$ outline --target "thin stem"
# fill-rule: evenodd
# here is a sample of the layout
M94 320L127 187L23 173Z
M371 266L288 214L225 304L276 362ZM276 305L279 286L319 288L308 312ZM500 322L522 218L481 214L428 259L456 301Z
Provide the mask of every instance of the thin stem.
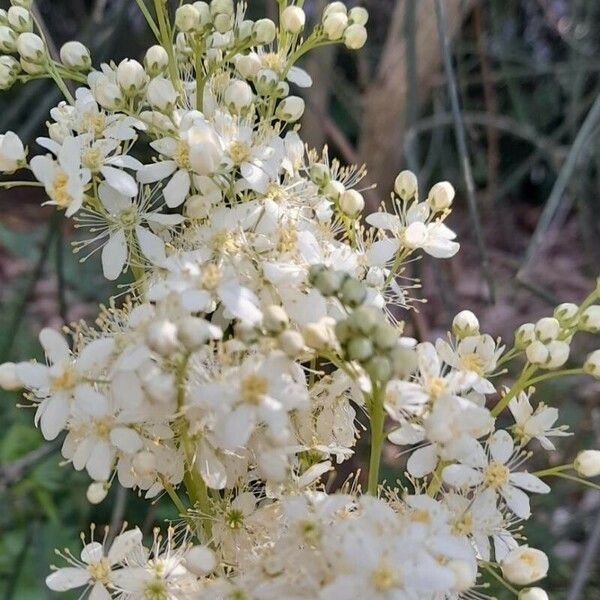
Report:
M140 10L144 17L157 40L160 41L161 37L160 32L146 5L144 0L136 0Z
M163 478L161 478L161 482L165 490L169 496L171 500L177 509L179 513L179 515L183 517L187 515L187 509L179 497L176 491L172 485L167 481Z
M497 417L508 405L511 399L526 388L529 384L528 379L538 368L534 365L527 364L524 368L518 380L508 392L501 398L496 406L492 409L491 414L493 417Z
M7 189L12 189L18 187L44 187L42 183L34 181L9 181L7 182L0 182L0 188Z
M556 475L560 472L573 469L574 467L573 463L558 466L534 472L532 474L538 477L544 477Z
M171 79L176 89L181 89L176 59L174 52L169 24L165 10L165 4L163 0L154 0L154 4L158 22L161 43L167 52L169 59L169 71Z
M564 473L556 473L552 475L554 476L571 481L573 481L585 486L589 487L595 490L600 490L600 485L596 484L592 482L573 475L568 475Z
M574 368L572 369L567 369L559 371L550 372L532 379L526 382L526 386L534 385L543 381L555 378L566 376L572 376L577 375L584 374L583 368Z
M382 448L384 440L384 423L385 417L383 403L383 390L381 386L376 384L372 395L369 414L370 418L371 443L368 478L368 493L372 495L377 495Z
M513 593L516 596L518 596L518 591L508 583L505 579L495 572L491 566L487 564L481 564L482 567L499 582L509 591Z

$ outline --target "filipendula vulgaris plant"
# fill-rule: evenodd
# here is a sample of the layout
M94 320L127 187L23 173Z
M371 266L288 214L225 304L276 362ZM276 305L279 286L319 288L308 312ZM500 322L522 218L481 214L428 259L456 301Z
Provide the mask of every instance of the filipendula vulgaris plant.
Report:
M134 277L126 300L110 299L94 325L74 324L63 332L44 328L39 337L48 361L1 365L0 384L8 390L24 389L46 440L64 436L61 455L76 469L89 473L88 501L99 504L115 482L152 500L162 495L173 502L181 519L145 546L140 528L123 529L113 540L93 527L81 553L59 552L63 562L46 578L55 592L78 588L93 600L427 600L488 598L484 576L492 576L522 600L544 600L548 595L534 584L549 571L546 554L527 545L521 523L531 517L530 494L547 494L553 477L567 477L588 485L600 472L600 451L585 450L570 463L535 472L526 469L533 452L552 452L555 439L568 434L555 408L533 399L537 382L583 372L600 379L600 349L580 367L564 369L575 333L600 330L599 287L579 305L563 304L551 316L518 328L511 348L480 331L477 317L467 310L456 315L450 334L434 344L405 337L398 316L411 307L411 289L401 282L405 264L423 252L440 259L451 258L460 248L446 223L455 193L449 182L437 183L422 200L414 173L400 173L389 208L367 215L360 185L365 169L343 166L325 152L307 151L298 132L305 101L291 90L312 85L309 75L295 65L311 49L338 42L355 51L365 44L368 12L336 2L327 5L315 29L307 31L302 1L279 0L279 22L246 19L245 4L224 0L181 4L171 21L164 0L138 4L157 40L141 62L131 59L94 66L89 50L76 40L65 44L54 59L26 1L13 1L10 10L0 12L0 86L5 89L32 79L52 78L66 98L50 111L47 136L36 140L42 152L32 158L15 132L0 135L0 170L25 175L1 186L37 186L85 234L73 249L86 257L99 252L105 277L113 281L128 270ZM366 486L356 476L335 487L332 471L354 453L362 422L369 424L370 456ZM379 482L380 456L386 438L408 456L406 483L388 486ZM510 388L496 383L510 361L524 365ZM499 429L495 419L507 409L511 422Z

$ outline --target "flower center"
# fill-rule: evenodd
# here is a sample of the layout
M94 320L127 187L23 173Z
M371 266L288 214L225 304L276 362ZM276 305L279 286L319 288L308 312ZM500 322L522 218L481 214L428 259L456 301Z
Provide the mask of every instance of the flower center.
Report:
M234 234L229 231L222 231L215 234L212 239L212 243L213 249L217 252L221 252L227 254L232 254L237 252L239 248L239 245Z
M470 353L463 355L460 359L460 365L462 369L469 371L473 371L479 375L483 375L484 371L484 367L482 358L476 353Z
M180 140L178 142L175 150L174 159L180 169L189 170L191 169L189 158L189 147L186 141Z
M241 529L244 524L244 515L242 511L238 509L231 508L227 513L225 517L225 520L227 527L233 530Z
M72 202L72 197L66 189L69 181L69 177L64 171L60 170L54 178L50 193L51 196L60 208L66 208Z
M55 392L64 390L68 390L74 387L77 381L77 377L74 371L69 367L65 367L63 371L59 374L51 378L51 390Z
M93 425L93 429L96 436L101 439L108 439L112 428L112 421L107 418L99 419L94 421Z
M473 518L470 512L465 512L461 518L457 519L454 523L453 527L453 531L456 535L463 536L470 534L472 530L473 524Z
M154 579L146 584L144 591L145 594L144 597L147 600L168 600L169 597L167 587L165 581L158 579Z
M131 228L136 224L137 220L137 215L136 211L134 207L129 207L120 211L118 216L118 220L120 224L123 228Z
M510 475L510 470L503 464L496 462L490 462L484 473L484 481L487 486L495 488L498 488L507 483Z
M100 170L102 166L102 157L99 149L92 147L84 150L82 154L82 164L86 167L95 172Z
M229 153L232 160L238 166L245 162L247 162L251 156L251 151L248 145L238 140L232 142L229 148Z
M447 384L446 380L443 378L437 377L431 379L428 384L428 391L431 398L435 400L446 390Z
M417 523L426 524L430 523L431 520L429 511L416 509L410 515L412 521Z
M107 558L103 558L99 561L88 565L87 569L89 573L91 578L95 581L100 583L105 584L109 583L111 570L110 564Z
M262 58L262 62L265 67L272 70L276 72L280 72L283 68L283 61L282 56L276 53L266 53Z
M87 113L83 115L81 122L81 128L83 131L92 132L96 135L99 135L103 132L105 124L105 116L101 113Z
M268 380L265 378L256 374L251 374L242 379L242 389L241 391L242 399L245 403L257 405L261 403L268 389Z
M399 585L400 579L396 569L392 567L387 563L384 562L377 566L372 573L371 578L373 587L379 592L385 592Z
M290 226L279 229L279 239L277 248L279 252L284 253L292 252L295 249L298 237L297 230Z
M220 282L222 277L221 272L217 265L211 263L202 267L201 276L201 283L203 288L207 290L214 290L218 286Z

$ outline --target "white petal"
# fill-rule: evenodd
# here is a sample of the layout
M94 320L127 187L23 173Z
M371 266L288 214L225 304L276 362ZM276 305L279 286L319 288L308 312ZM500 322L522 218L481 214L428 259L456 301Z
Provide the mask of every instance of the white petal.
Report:
M34 389L47 388L49 385L48 366L42 364L33 362L24 362L16 364L16 373L19 380L23 382L24 386L30 389Z
M108 414L109 406L107 398L102 394L95 390L91 384L81 384L76 387L74 394L75 401L78 409L82 410L91 417L100 417Z
M105 182L101 182L98 189L98 196L105 209L112 215L116 215L123 210L133 205L130 199L119 192Z
M70 355L69 345L63 336L55 330L50 328L43 328L39 335L40 342L44 349L47 356L53 364L61 363L67 359Z
M56 396L49 399L40 418L40 428L43 435L46 440L54 440L65 427L70 413L69 401L63 396Z
M86 469L90 477L96 481L107 481L110 477L112 466L112 453L110 444L105 441L98 441L95 445L87 462Z
M535 493L546 494L550 492L551 488L539 478L532 474L525 472L519 472L515 473L511 473L509 479L512 484L527 491Z
M180 206L185 200L189 194L191 182L189 173L184 170L178 170L165 187L163 193L167 206L173 208Z
M222 444L224 449L229 450L234 450L245 446L254 427L254 412L252 407L242 405L229 414L220 425L217 432L219 440Z
M111 234L108 241L103 247L101 257L104 276L109 280L115 280L120 276L127 261L128 253L127 243L125 234L123 230L119 229L116 233Z
M137 171L137 181L143 184L156 182L172 175L177 169L177 165L175 161L165 161L142 166L143 167Z
M213 450L205 443L203 443L197 461L197 467L201 475L207 486L213 489L224 489L227 483L227 475L225 467L217 457Z
M141 546L142 540L142 532L137 528L125 532L116 537L112 545L108 554L108 559L111 565L121 562L124 559L130 554Z
M504 485L500 491L505 500L508 507L516 516L522 519L528 519L531 514L529 498L525 492L511 485Z
M365 219L368 224L378 229L391 230L400 228L401 223L398 216L385 212L380 212L369 214Z
M93 587L88 600L111 600L111 596L104 585L98 581Z
M113 445L124 452L132 454L138 451L142 448L143 444L139 434L135 431L127 427L119 427L112 429L110 435L110 439Z
M165 246L162 239L147 229L137 225L135 229L141 251L149 261L155 264L160 264L166 259Z
M303 88L307 88L311 87L313 83L312 79L308 73L304 70L298 67L292 66L289 70L287 76L287 80L295 84L299 87Z
M77 359L76 368L79 373L89 373L96 374L106 367L108 361L115 349L115 339L106 337L98 339L93 341L82 350Z
M370 266L378 266L382 267L386 266L397 253L400 245L398 240L393 238L389 238L375 242L372 244L367 253L368 262Z
M138 189L136 181L130 174L122 170L113 167L105 166L101 170L101 172L108 184L118 192L129 198L137 197Z
M98 562L103 558L103 547L101 543L97 542L92 542L85 545L81 552L80 556L82 561L89 564L91 563Z
M51 574L46 579L46 584L50 590L60 592L66 591L72 589L86 585L90 581L90 576L86 569L73 567L67 567L58 570Z
M413 452L407 462L407 471L416 477L422 477L434 471L438 462L438 458L435 446L433 445L429 445L418 449Z
M445 467L442 473L442 479L449 485L459 488L466 488L478 485L482 482L483 478L480 471L464 465L455 464Z
M492 436L489 443L489 447L492 458L497 462L504 464L508 461L512 454L514 449L514 443L510 434L504 430L497 430Z
M249 323L256 323L261 320L262 314L258 307L259 302L255 294L246 288L240 286L234 280L220 285L218 289L218 294L227 310L236 318Z

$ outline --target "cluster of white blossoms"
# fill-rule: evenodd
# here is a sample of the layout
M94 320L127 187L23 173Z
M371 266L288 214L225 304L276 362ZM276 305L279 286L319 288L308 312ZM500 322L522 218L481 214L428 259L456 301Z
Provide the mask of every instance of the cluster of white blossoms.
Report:
M455 193L449 182L437 183L422 200L414 173L400 173L390 203L367 215L360 185L365 168L345 167L324 153L306 149L297 131L305 102L291 91L312 84L296 63L309 50L335 42L357 50L366 42L367 11L332 2L310 32L301 1L278 0L280 21L246 19L244 4L226 0L181 4L171 21L165 1L155 0L153 12L137 0L157 41L141 63L133 59L93 67L89 51L78 42L67 42L53 58L24 0L0 14L0 82L3 88L36 77L52 77L66 98L51 111L47 136L36 141L45 151L32 158L12 131L0 136L0 170L7 175L22 170L24 179L0 182L0 186L43 186L49 201L82 231L74 251L100 255L104 275L112 281L129 272L128 295L112 298L94 325L73 324L62 333L44 328L39 337L48 361L0 365L0 385L9 390L25 389L45 439L63 438L63 458L92 479L87 494L90 503L101 503L115 481L150 498L170 498L182 520L145 550L138 528L85 544L80 558L62 553L69 566L56 569L46 580L51 590L85 589L93 600L362 600L486 599L488 574L524 600L544 600L546 592L530 585L546 576L549 561L541 551L528 547L520 525L531 516L530 494L547 494L552 476L584 480L600 474L600 451L584 451L571 463L531 473L526 468L531 454L554 450L553 439L567 434L556 409L533 399L536 384L552 377L585 373L600 378L600 349L582 365L564 369L575 332L600 332L600 285L580 305L564 304L550 317L519 328L512 348L479 331L477 317L467 310L457 315L447 339L421 343L404 335L402 318L414 301L401 276L406 264L422 252L444 260L460 249L446 223ZM360 432L370 429L370 455L367 484L357 475L336 484L334 467L352 457ZM379 482L379 463L386 438L407 458L405 479L390 486ZM507 364L525 362L513 385L507 385Z

